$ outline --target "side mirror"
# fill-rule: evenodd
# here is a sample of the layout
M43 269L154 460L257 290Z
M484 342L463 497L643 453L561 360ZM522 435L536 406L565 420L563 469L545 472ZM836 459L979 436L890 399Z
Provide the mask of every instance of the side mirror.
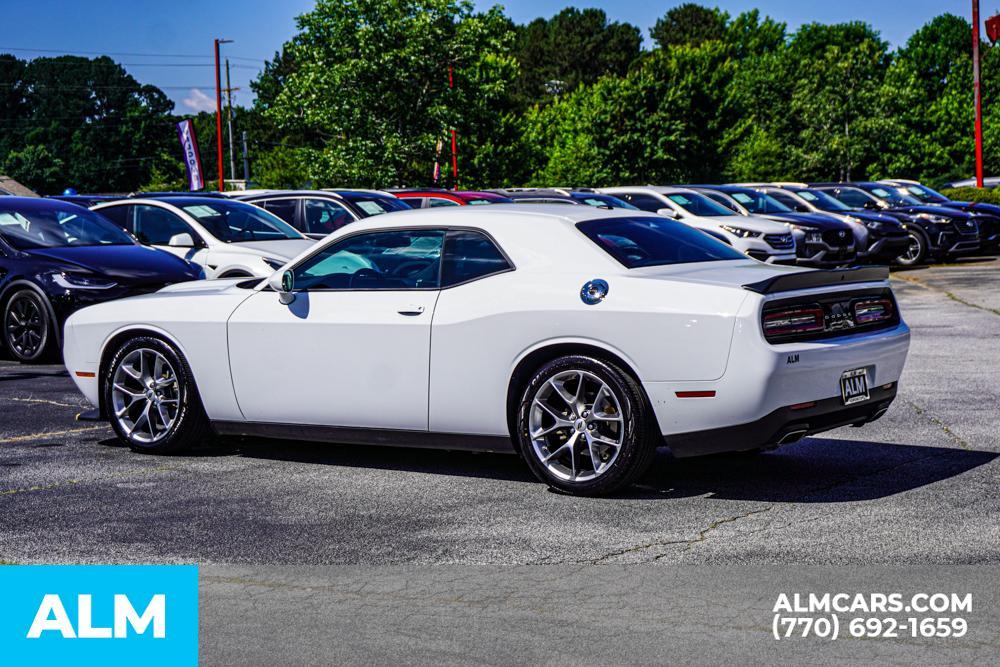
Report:
M668 207L657 209L656 214L674 219L679 218L679 213L673 209Z
M268 283L269 287L279 294L279 301L284 305L290 304L295 300L294 289L294 274L290 269L280 273L276 272L269 278Z
M170 247L194 247L195 243L190 233L180 233L172 236L169 240L167 245Z

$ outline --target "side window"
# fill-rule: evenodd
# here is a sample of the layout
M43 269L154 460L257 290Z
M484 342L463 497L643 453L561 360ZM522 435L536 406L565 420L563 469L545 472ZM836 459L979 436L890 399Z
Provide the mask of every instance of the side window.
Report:
M297 199L276 199L272 200L249 202L263 207L268 211L294 227L299 228L296 219Z
M865 206L869 200L867 196L855 190L847 189L841 189L834 192L828 192L845 204L852 207L861 208Z
M799 203L796 199L783 192L773 190L768 192L773 198L792 209L792 210L801 212L808 211L808 208Z
M197 244L199 238L192 228L174 213L159 207L139 204L135 205L134 228L133 233L142 243L156 245L168 245L172 237L181 234L189 234Z
M305 232L313 234L328 234L355 220L354 216L343 206L333 201L321 199L308 199L303 201L304 207L306 227Z
M295 290L325 290L372 289L394 290L439 288L441 255L445 233L438 230L396 230L358 234L336 243L311 257L294 269Z
M131 211L134 207L129 205L122 205L118 206L112 206L94 211L119 227L134 234L134 228L132 216L130 215Z
M432 198L428 198L428 207L439 207L460 206L458 203L448 199L435 197L430 197Z
M441 285L445 287L473 280L496 273L508 270L512 267L490 238L479 232L455 230L448 232L445 243Z
M651 212L655 212L662 208L668 207L667 205L652 195L636 193L625 193L614 195L624 199L641 210Z
M725 196L715 192L705 192L704 195L719 204L733 211L738 213L739 211L733 203L728 200Z

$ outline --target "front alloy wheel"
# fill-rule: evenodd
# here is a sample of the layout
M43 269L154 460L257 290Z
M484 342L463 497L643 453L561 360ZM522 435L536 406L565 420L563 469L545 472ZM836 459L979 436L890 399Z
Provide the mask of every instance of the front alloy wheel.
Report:
M518 431L521 453L537 477L557 489L580 495L596 495L610 493L633 482L648 469L660 439L657 426L638 383L631 376L612 364L592 357L574 355L559 358L545 364L530 381L523 395L518 418Z
M927 255L927 242L921 232L910 229L907 230L909 237L909 244L906 251L896 259L897 263L904 266L913 266L922 263L925 259Z
M111 392L113 417L133 441L145 444L153 444L163 439L170 431L176 421L180 402L180 390L175 369L162 354L153 349L139 348L128 353L116 368Z
M40 360L45 354L49 339L50 323L48 313L42 298L35 291L26 289L14 294L4 309L4 334L7 347L18 361L28 363Z
M102 405L117 436L134 450L153 453L169 453L198 444L211 436L211 427L202 405L187 362L173 345L159 338L141 336L123 342L115 351L109 362L102 370Z

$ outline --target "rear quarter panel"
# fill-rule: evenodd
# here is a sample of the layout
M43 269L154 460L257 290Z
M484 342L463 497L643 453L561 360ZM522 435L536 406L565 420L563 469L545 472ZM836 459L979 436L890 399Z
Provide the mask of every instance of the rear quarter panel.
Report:
M442 291L435 310L432 330L429 427L433 431L498 435L507 434L506 400L509 380L517 364L533 350L559 343L585 343L611 352L628 362L643 382L713 380L721 377L726 370L736 315L747 294L741 290L710 285L631 277L622 272L595 275L595 270L584 268L556 273L529 269L502 274ZM580 298L581 287L592 278L604 278L609 284L609 294L603 302L589 307Z

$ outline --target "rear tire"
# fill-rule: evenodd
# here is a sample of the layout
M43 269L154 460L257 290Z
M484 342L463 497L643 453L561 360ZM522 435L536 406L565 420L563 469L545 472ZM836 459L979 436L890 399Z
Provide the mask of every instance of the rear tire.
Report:
M3 343L14 358L21 363L39 363L48 359L52 343L54 330L45 299L33 289L23 289L14 293L3 308Z
M211 438L212 430L204 410L189 366L181 354L170 344L158 338L142 336L127 340L118 346L102 374L102 398L105 411L117 436L134 451L159 454L173 453L199 444Z
M549 486L574 495L591 496L608 494L632 484L649 469L662 438L651 410L637 381L614 364L588 356L572 355L558 358L547 363L536 372L524 390L518 411L517 433L522 454L533 473Z

